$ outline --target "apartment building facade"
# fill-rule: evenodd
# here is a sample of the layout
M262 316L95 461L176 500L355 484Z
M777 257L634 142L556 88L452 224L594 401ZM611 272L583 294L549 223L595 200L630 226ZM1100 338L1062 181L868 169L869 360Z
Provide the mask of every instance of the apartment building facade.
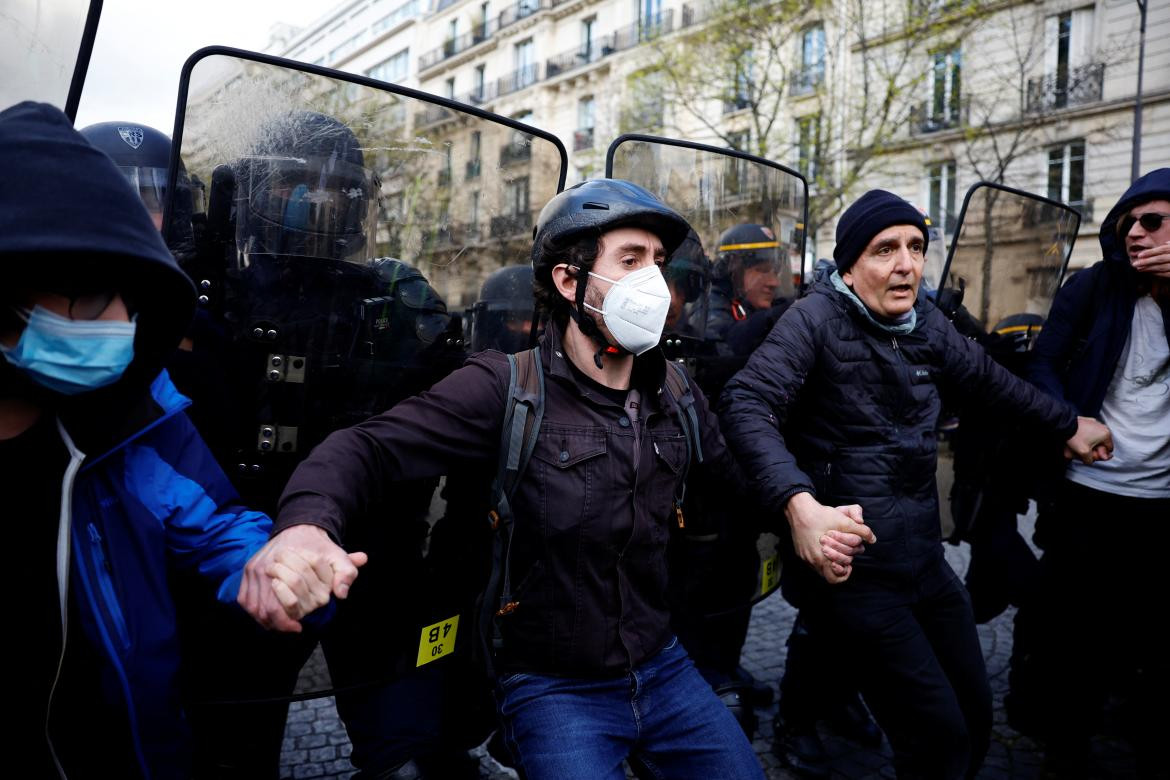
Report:
M879 186L898 192L926 209L950 239L966 189L980 179L993 179L1070 203L1084 215L1072 263L1075 268L1095 261L1100 221L1128 184L1137 75L1138 7L1128 0L894 0L860 4L831 0L766 16L767 3L646 0L349 0L301 31L276 39L269 52L420 89L544 128L567 144L570 182L603 174L606 146L622 131L648 131L761 153L809 176L816 206L811 246L822 257L831 251L836 212L865 189ZM1142 170L1170 163L1170 2L1148 2L1144 73ZM465 183L480 175L480 138L451 142L448 181ZM738 14L752 25L723 27L727 40L745 39L735 62L702 59L713 46L709 31ZM530 221L539 208L529 187L510 179L508 213ZM690 58L699 60L692 80L729 84L688 95L670 79L689 72L672 65ZM439 132L453 117L437 107L414 118L415 131ZM523 150L503 142L499 159L507 165ZM468 202L451 208L472 218L483 204ZM759 138L763 110L768 110L767 138ZM887 107L872 94L884 87Z

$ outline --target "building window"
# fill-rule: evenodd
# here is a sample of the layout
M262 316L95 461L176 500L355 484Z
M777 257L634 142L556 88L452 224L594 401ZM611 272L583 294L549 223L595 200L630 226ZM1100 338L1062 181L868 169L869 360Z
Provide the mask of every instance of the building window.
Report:
M514 58L516 78L516 89L521 89L535 83L536 79L535 49L533 39L528 39L514 45Z
M734 65L731 77L732 93L724 100L723 109L724 114L748 108L751 104L753 80L753 52L750 48L740 54Z
M948 235L953 233L957 221L956 200L956 162L946 161L929 166L927 170L928 182L929 217Z
M356 49L364 37L366 33L363 31L352 36L341 43L330 51L329 58L330 62L336 62Z
M375 35L395 26L418 13L419 9L419 0L409 0L375 22L372 26L372 31Z
M369 77L382 81L392 83L399 83L407 78L409 66L409 49L404 49L388 59L380 63L367 71Z
M791 85L793 94L800 95L812 93L823 81L825 70L825 35L823 26L818 24L807 28L802 32L800 40L800 70L793 75Z
M664 97L665 89L663 74L657 70L643 75L632 77L629 82L630 96L620 115L619 123L621 132L659 132L664 125L666 106Z
M594 143L595 113L595 101L593 96L585 96L578 101L578 114L577 129L574 134L574 152L592 148Z
M939 128L957 126L960 116L961 72L961 54L958 48L934 53L931 74L931 102L927 120Z
M486 40L488 36L488 24L490 16L489 5L487 1L480 4L478 19L473 30L473 35L476 43Z
M481 131L476 130L471 133L468 160L466 168L466 179L469 180L480 177L482 167L481 160L481 150L482 140Z
M445 81L445 97L453 100L455 96L455 77L447 77Z
M641 19L643 28L654 28L661 23L662 4L662 0L640 0L641 14Z
M452 181L453 159L453 146L448 142L444 148L444 154L443 165L439 172L438 181L440 186L449 186Z
M1077 140L1059 146L1051 147L1048 151L1048 198L1066 203L1084 213L1085 208L1084 175L1085 146L1083 140Z
M749 185L750 170L752 166L750 162L742 158L730 156L725 160L724 189L726 193L742 194L746 192ZM729 148L743 152L750 152L750 131L745 131L728 134L727 140Z
M594 44L596 21L596 16L591 16L581 21L580 33L580 53L583 59L587 62L592 62L594 58Z
M798 141L798 161L797 170L812 184L820 174L820 167L821 145L819 116L810 116L798 119L796 128Z
M505 203L508 215L515 217L521 217L529 213L529 178L527 176L515 179L506 182Z
M469 206L468 221L469 232L474 233L478 233L480 212L480 192L476 191L471 193Z
M1091 64L1094 9L1089 7L1048 16L1045 20L1045 44L1044 79L1029 83L1029 105L1035 110L1043 108L1059 108L1100 99L1103 66Z
M486 88L486 64L478 64L473 71L473 88L468 97L470 102L483 102L486 98L485 88Z

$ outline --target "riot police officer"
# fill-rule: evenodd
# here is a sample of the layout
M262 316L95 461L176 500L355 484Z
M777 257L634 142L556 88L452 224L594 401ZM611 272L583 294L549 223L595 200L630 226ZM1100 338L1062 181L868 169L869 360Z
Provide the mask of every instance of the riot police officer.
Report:
M709 337L725 340L734 354L747 355L762 340L791 300L777 297L781 289L782 259L780 255L780 244L771 228L761 224L745 223L728 228L719 238L711 288L708 325Z
M193 385L195 400L219 431L217 455L249 503L271 510L294 466L329 433L420 391L463 361L459 322L419 270L395 258L369 258L374 250L379 184L353 131L335 118L302 110L266 123L250 152L213 173L207 225L198 257L191 265L205 274L206 311L223 338L196 341L192 355L200 365L214 365L217 395L200 394L208 379ZM472 769L440 746L444 670L433 666L414 670L418 626L431 622L429 600L412 599L397 607L389 620L384 605L433 577L434 562L424 557L435 478L396 484L393 509L399 523L354 522L344 541L373 552L377 561L325 628L302 637L260 637L250 644L256 664L229 669L213 645L199 650L214 659L199 680L205 696L211 686L219 698L278 698L290 694L299 669L320 637L333 686L353 689L337 695L337 705L353 745L352 762L364 776L454 776ZM217 762L230 764L241 773L272 773L286 705L280 702L206 706L197 712L213 736L206 741ZM236 744L234 723L260 722L270 738L261 752ZM389 505L370 509L370 519L390 511Z

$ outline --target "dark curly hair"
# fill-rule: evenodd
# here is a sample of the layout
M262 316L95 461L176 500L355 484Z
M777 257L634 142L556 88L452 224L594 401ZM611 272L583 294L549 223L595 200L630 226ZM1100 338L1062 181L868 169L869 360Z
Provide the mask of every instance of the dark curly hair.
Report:
M587 274L592 268L601 250L600 235L584 235L564 246L561 246L549 236L543 237L537 250L543 257L542 267L550 270L547 275L535 274L533 280L534 295L537 307L542 317L546 317L562 327L566 326L571 304L558 291L552 281L550 269L562 263L578 268L578 283L583 284Z

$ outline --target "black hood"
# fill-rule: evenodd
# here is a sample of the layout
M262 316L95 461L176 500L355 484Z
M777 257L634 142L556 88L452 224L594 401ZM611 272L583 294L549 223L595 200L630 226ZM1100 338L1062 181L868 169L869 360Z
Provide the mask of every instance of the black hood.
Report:
M1099 235L1104 259L1129 263L1123 240L1116 233L1120 217L1134 207L1153 200L1170 200L1170 168L1160 168L1149 172L1135 181L1108 214L1102 224Z
M128 281L126 290L138 313L134 360L124 378L110 388L96 391L92 395L146 388L183 335L195 307L195 290L189 278L180 270L134 189L107 155L91 146L72 126L65 114L48 104L23 102L0 113L0 167L5 185L0 189L0 281L0 285L33 274L44 277L47 268L54 274L69 275L74 269L100 267Z

